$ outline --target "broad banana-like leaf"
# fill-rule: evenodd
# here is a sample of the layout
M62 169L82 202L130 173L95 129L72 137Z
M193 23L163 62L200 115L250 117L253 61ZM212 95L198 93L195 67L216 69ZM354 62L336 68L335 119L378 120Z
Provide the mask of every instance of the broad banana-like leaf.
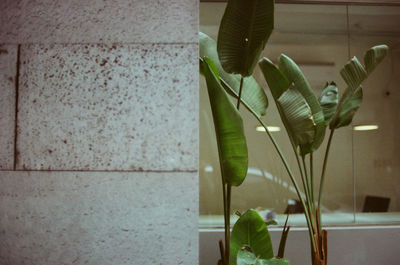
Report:
M260 55L266 44L273 29L274 19L274 0L229 0L222 19L220 25L218 36L217 48L219 57L222 65L226 72L230 73L239 74L246 77L252 75L253 72Z
M204 33L200 32L199 34L200 54L200 61L204 57L209 57L215 64L218 70L220 78L222 85L226 88L229 93L237 98L239 93L241 76L237 74L230 74L224 71L218 57L217 46L214 40ZM244 79L243 84L241 98L242 103L254 114L260 117L266 114L266 109L268 106L268 100L263 88L256 81L252 75Z
M326 127L323 113L322 109L318 101L307 80L304 76L300 69L294 61L286 55L282 54L278 60L278 66L283 75L287 78L290 83L294 83L296 88L302 95L310 107L315 125L315 134L314 138L309 143L301 144L300 149L301 154L304 155L317 150L323 141L325 134Z
M240 250L239 251L237 257L237 265L289 265L289 261L286 259L275 258L269 259L260 259L255 256L253 252L252 252L246 247L245 247Z
M356 57L353 57L343 68L340 72L341 75L344 80L350 89L353 91L359 87L362 82L366 79L368 74L362 65L358 60Z
M366 52L364 56L364 61L366 70L369 75L381 61L386 57L388 49L388 46L384 45L379 45L373 47Z
M291 142L294 144L294 140L292 134L289 129L290 128L283 111L277 101L282 94L290 87L290 83L287 79L273 63L269 59L264 57L260 60L259 65L264 77L267 82L275 102L282 121L286 129L286 131Z
M243 246L248 246L253 250L254 255L262 259L269 259L273 258L273 249L271 240L270 235L262 217L253 209L249 209L238 219L233 228L232 231L230 246L230 265L236 265L238 253Z
M296 144L301 146L312 142L315 137L315 125L312 114L311 109L302 95L292 83L292 86L281 95L277 101L281 108L288 124L291 134Z
M281 55L279 59L279 69L268 59L264 58L259 62L260 68L270 88L272 94L277 105L280 115L290 139L293 144L300 147L301 154L304 155L312 151L316 150L321 143L324 137L326 127L324 123L324 119L322 109L317 99L309 87L308 83L298 67L288 56ZM286 94L291 89L296 90L298 93L291 92ZM289 100L295 101L290 104ZM281 98L284 94L285 98ZM302 106L301 109L297 107Z
M326 126L329 124L336 110L336 109L338 102L338 88L337 88L335 83L331 82L330 84L327 83L321 94L319 98L319 102L322 108L324 116Z
M361 86L352 94L343 95L343 102L338 113L338 117L341 117L336 121L339 122L335 125L335 129L349 125L351 123L354 116L356 112L359 108L361 104L363 97L362 87Z
M210 58L205 57L203 60L203 72L206 79L208 91L213 118L217 141L219 156L221 171L222 176L225 182L238 187L244 180L246 176L248 167L248 153L243 125L241 117L239 113L229 98L229 96L221 85L216 67Z
M329 125L331 129L336 129L350 124L354 116L362 101L362 89L361 84L366 80L369 75L384 58L386 56L388 48L386 45L379 45L371 48L365 53L364 58L365 67L360 63L356 57L353 57L344 67L340 72L342 77L348 86L342 96L339 102L335 113Z
M268 58L265 57L260 60L259 65L262 72L269 86L274 99L278 99L289 87L291 83L286 77Z

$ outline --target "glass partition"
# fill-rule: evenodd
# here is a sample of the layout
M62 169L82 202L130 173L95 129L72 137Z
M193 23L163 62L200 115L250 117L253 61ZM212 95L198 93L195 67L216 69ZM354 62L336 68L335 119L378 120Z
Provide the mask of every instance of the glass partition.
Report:
M349 49L351 54L362 57L362 52L369 47L376 44L384 43L390 46L389 54L383 63L371 76L364 85L363 105L353 122L353 126L366 125L374 125L373 130L353 130L353 140L355 188L355 222L360 223L375 223L400 221L399 213L400 209L400 149L399 133L400 125L400 92L398 88L400 77L400 7L370 6L349 6L348 10L349 30Z
M384 62L364 85L365 90L364 101L352 125L378 125L378 129L367 131L355 131L353 126L342 128L337 131L333 139L327 171L322 208L324 224L349 224L357 222L400 222L400 215L396 214L400 209L399 196L400 192L399 159L399 137L395 130L399 127L400 114L397 105L400 101L399 92L395 87L399 80L400 54L395 50L399 45L400 7L392 7L294 4L276 4L275 18L275 29L262 55L276 62L279 55L285 53L296 61L318 95L327 81L335 81L341 94L346 88L339 72L351 55L355 55L362 61L364 51L374 45L384 43L390 46L390 52ZM263 214L275 215L279 223L283 223L286 217L284 213L296 206L296 194L282 163L265 133L257 131L258 121L243 107L241 111L244 122L249 152L249 168L247 177L242 186L232 188L232 212L255 208ZM212 118L205 82L201 77L200 92L200 226L218 227L223 225L222 189L217 149ZM273 134L284 153L296 175L297 164L287 136L266 83L258 68L253 75L264 88L270 101L264 121L274 130ZM200 3L200 30L216 40L220 22L226 3ZM315 156L315 172L320 173L327 138ZM387 204L388 197L390 201L385 214L363 213L363 210L377 212L376 204ZM303 225L305 221L302 214L292 214L289 222L293 225Z

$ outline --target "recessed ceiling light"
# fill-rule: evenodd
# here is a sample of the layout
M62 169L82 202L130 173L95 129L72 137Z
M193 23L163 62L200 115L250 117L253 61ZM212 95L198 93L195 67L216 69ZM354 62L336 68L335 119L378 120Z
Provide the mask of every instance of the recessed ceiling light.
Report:
M277 132L281 131L281 128L277 126L267 126L268 131L271 132ZM261 132L265 132L265 128L262 126L257 126L256 129L256 131Z
M213 172L213 167L211 165L207 165L204 167L204 171L206 172L210 172L208 173Z
M379 128L378 125L357 125L359 126L354 126L353 130L357 131L361 131L376 130Z

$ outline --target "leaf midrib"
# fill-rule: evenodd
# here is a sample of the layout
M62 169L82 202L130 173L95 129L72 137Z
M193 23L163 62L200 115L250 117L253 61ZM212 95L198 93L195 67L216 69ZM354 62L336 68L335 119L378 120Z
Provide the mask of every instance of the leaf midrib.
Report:
M251 47L250 43L252 42L254 25L255 18L256 8L258 1L259 0L255 0L253 3L252 10L252 14L251 18L250 27L247 45L245 47L245 64L243 65L247 66L248 64L249 55L250 45Z

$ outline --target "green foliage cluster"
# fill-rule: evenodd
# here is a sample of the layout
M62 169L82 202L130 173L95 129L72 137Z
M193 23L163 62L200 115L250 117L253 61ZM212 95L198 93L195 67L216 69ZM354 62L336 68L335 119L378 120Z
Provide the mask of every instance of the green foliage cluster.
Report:
M211 108L215 127L222 178L225 227L225 245L221 243L221 258L219 265L241 265L290 264L284 257L274 257L271 241L266 224L256 211L250 210L241 215L230 235L230 207L232 186L239 186L245 180L248 164L248 153L242 119L238 110L242 103L266 129L266 134L272 142L296 190L298 196L303 206L311 241L313 264L326 264L326 232L323 232L320 217L320 209L326 166L333 133L336 129L349 125L362 101L362 84L387 54L388 47L384 45L375 46L366 52L363 66L355 56L344 66L340 73L347 86L342 96L338 99L338 89L333 81L328 83L320 95L316 96L297 64L290 58L282 53L276 66L267 58L259 59L273 29L274 17L274 0L229 0L220 25L217 43L204 33L200 33L200 70L206 79ZM292 171L262 118L266 113L268 102L265 92L252 76L257 62L266 80L293 148L301 177L302 191ZM313 153L322 145L328 128L330 132L320 179L319 190L314 185ZM237 98L236 107L231 100L229 94ZM286 242L287 230L283 242ZM307 155L309 159L308 165L306 161ZM279 251L283 252L282 244Z

